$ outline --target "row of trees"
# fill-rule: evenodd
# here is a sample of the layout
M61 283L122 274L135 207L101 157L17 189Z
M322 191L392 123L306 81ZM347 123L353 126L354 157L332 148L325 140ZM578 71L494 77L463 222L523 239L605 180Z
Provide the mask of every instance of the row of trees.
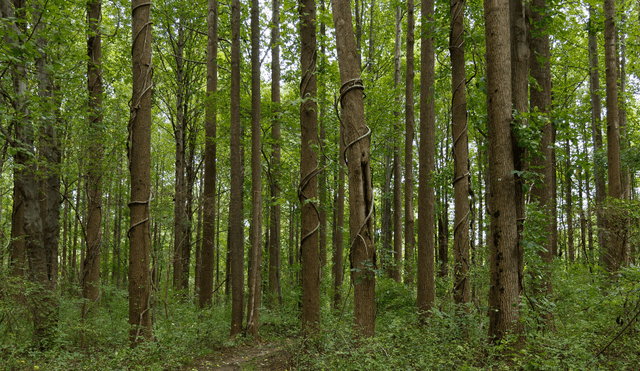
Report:
M171 289L186 297L196 295L201 309L214 304L222 288L231 298L231 337L244 330L257 337L263 296L268 307L277 308L291 287L301 286L302 328L308 334L316 333L331 253L332 306L339 309L344 300L344 257L348 256L354 304L354 324L362 336L373 336L375 328L375 279L382 274L417 289L417 309L426 316L436 300L435 274L446 276L451 265L453 298L466 311L483 298L473 272L489 270L489 337L495 341L522 330L518 310L523 294L552 298L551 267L554 258L599 260L612 274L635 259L634 207L637 162L633 152L637 55L637 17L631 3L584 4L570 9L540 1L450 2L450 12L432 0L421 1L417 28L413 3L355 2L353 16L350 1L271 3L271 19L266 19L259 2L252 1L248 21L240 1L194 5L175 0L156 3L133 1L129 20L125 3L92 1L82 7L59 0L44 3L2 0L2 115L3 155L3 209L2 230L7 246L2 255L8 272L31 283L35 341L45 347L56 324L56 299L80 285L84 301L81 310L83 317L99 306L101 284L128 282L130 341L152 337L152 323L158 296ZM604 151L601 96L606 97L606 157ZM414 190L414 166L418 169L417 196ZM599 87L604 65L606 92ZM270 87L264 82L269 58ZM576 236L574 216L580 220L580 233ZM348 212L349 228L344 228L344 213Z

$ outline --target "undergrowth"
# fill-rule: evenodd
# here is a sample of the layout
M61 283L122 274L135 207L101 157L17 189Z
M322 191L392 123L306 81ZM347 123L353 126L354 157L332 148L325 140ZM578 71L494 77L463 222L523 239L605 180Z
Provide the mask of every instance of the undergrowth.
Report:
M415 308L415 289L385 278L378 279L376 298L376 335L369 339L356 339L352 326L352 290L344 290L345 300L336 311L330 305L331 289L327 283L323 288L320 332L314 338L301 338L300 325L299 289L284 290L283 307L273 310L261 308L260 341L283 343L291 357L291 369L319 370L637 370L640 363L640 339L637 313L640 308L640 270L637 266L626 269L613 279L596 268L577 264L554 266L552 301L532 308L528 300L521 301L521 319L525 332L522 339L511 337L499 344L490 344L487 339L486 285L480 284L475 291L477 299L466 308L454 306L447 278L437 278L438 299L429 317L421 319ZM245 337L229 340L230 307L222 298L210 309L200 311L193 299L170 291L167 297L159 296L152 311L154 340L132 349L128 345L127 292L110 285L102 286L100 305L92 308L83 321L81 313L82 300L75 294L67 294L59 298L58 325L54 343L44 352L31 347L32 328L28 306L28 283L2 276L0 296L0 369L10 370L176 370L192 364L194 360L228 347L252 344L253 340ZM541 314L536 311L545 306L553 315L553 329L541 325ZM478 276L476 282L482 282L488 277Z

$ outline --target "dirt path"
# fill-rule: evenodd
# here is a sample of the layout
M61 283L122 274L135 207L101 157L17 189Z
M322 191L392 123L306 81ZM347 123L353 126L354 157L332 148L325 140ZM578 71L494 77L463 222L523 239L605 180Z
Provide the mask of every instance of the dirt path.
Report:
M289 364L290 356L280 343L259 343L251 346L241 346L226 348L222 348L210 355L194 361L192 365L182 368L186 371L197 370L221 370L225 371L240 370L267 370L282 371L287 370Z

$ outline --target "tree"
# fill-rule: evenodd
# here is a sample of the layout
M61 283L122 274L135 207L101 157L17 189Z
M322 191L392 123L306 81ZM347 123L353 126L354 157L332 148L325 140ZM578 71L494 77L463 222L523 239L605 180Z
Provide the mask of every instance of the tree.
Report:
M604 0L605 28L605 55L607 130L608 192L609 198L618 199L622 198L622 181L620 155L620 131L618 96L618 61L616 45L615 0ZM607 215L607 224L605 266L609 272L615 272L627 263L628 256L624 250L624 236L623 227L614 215Z
M256 338L258 334L259 314L262 290L261 289L262 241L262 194L261 171L261 136L262 132L260 122L261 107L260 82L260 46L259 7L258 0L252 0L251 5L251 57L252 73L251 94L252 108L251 112L252 136L251 164L252 172L252 203L251 246L249 273L249 293L247 309L247 332Z
M299 5L300 20L301 54L300 62L302 71L300 87L300 96L302 100L300 107L301 146L300 175L301 179L298 191L298 197L301 203L301 240L300 244L302 263L302 328L304 333L311 334L317 332L320 310L320 274L318 246L319 230L320 226L318 210L314 200L318 197L317 180L317 175L319 171L317 149L318 145L317 100L316 102L317 90L316 65L317 57L316 32L316 15L315 0L302 0Z
M242 197L243 179L241 151L240 144L240 132L241 126L240 115L240 0L233 0L231 6L231 29L232 33L231 48L231 70L230 145L231 183L229 209L229 227L228 246L230 257L230 263L232 294L232 312L230 336L233 337L242 331L244 299L244 259L242 215L243 203Z
M394 135L393 144L394 142L393 153L393 244L394 258L392 263L391 276L397 283L401 282L402 262L402 168L399 143L399 138ZM398 89L401 78L401 35L402 13L400 5L397 5L395 15L395 27L394 80L394 88ZM395 118L394 123L394 134L399 131L400 112L396 111L394 114ZM398 95L396 99L399 103L400 98Z
M434 58L433 33L432 27L434 10L434 0L422 0L421 58L420 114L420 133L418 209L418 249L417 306L421 316L425 317L433 306L435 298L434 227L435 223L434 212L435 199L433 181L435 170L435 107L434 84Z
M511 145L511 81L509 25L509 0L491 1L484 1L487 73L487 96L489 173L491 192L489 200L489 209L491 217L489 313L490 320L488 333L491 341L500 342L507 333L517 331L519 315L517 306L519 301L518 244L514 181L514 163Z
M151 104L151 69L151 32L150 13L151 3L138 0L132 0L132 37L133 87L129 126L128 158L131 180L130 207L129 250L129 322L130 328L129 337L133 346L139 343L142 337L149 339L152 337L149 304L149 247L150 243L149 224L151 194L150 162Z
M373 197L370 166L370 142L368 138L371 130L365 125L362 81L359 79L360 73L359 60L354 36L350 5L346 0L333 0L333 17L336 30L336 42L341 82L340 102L342 109L341 124L345 129L344 137L349 178L350 232L351 237L350 256L354 289L354 323L361 336L370 337L374 335L375 329L375 249L373 243L373 225L371 216L373 212Z
M280 305L282 302L280 279L280 255L281 247L280 240L281 232L280 228L281 220L281 208L279 200L280 196L280 175L281 157L280 144L281 138L280 117L280 41L280 4L279 0L272 0L272 19L271 40L272 62L271 88L272 126L271 137L272 141L271 150L271 161L270 196L271 196L269 244L269 302L271 306L277 296Z
M455 260L454 273L454 296L456 304L465 304L470 301L469 266L469 215L470 209L468 197L469 193L469 164L467 125L466 82L464 47L464 16L465 0L451 0L450 40L449 45L452 70L452 136L454 164L454 179L453 177L455 208L454 235L454 256Z
M199 306L203 308L212 304L213 286L214 254L215 240L217 239L214 220L216 216L216 155L217 95L217 80L218 29L218 5L217 0L208 0L208 6L207 23L208 27L207 48L207 91L205 133L205 159L204 180L203 211L204 215L203 222L203 236L201 254L202 263L199 286Z
M83 297L93 303L97 301L99 297L100 269L102 242L101 224L102 220L102 178L101 174L102 152L100 129L102 125L102 68L101 33L100 29L101 21L101 0L93 0L88 3L87 20L89 31L87 44L88 54L88 79L89 101L90 143L88 151L89 155L87 177L88 212L87 223L87 255L83 265L84 269L82 282L83 286ZM83 316L85 312L86 302L83 306Z
M413 284L413 257L415 245L414 222L413 187L413 148L415 119L413 94L414 90L413 82L414 78L414 32L415 27L414 14L414 0L407 0L407 12L406 61L405 109L405 194L405 283L409 284Z

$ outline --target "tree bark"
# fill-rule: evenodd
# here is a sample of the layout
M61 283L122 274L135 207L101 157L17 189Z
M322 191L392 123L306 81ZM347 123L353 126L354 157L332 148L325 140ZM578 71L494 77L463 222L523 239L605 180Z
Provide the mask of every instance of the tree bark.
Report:
M87 238L87 253L83 268L83 297L93 303L99 299L100 270L102 251L102 231L101 227L102 217L102 147L101 143L102 111L102 66L101 43L101 0L93 0L88 2L87 15L87 20L89 31L87 44L88 54L88 80L89 102L88 106L90 127L89 126L90 144L88 150L87 182L86 182L88 202L86 234ZM83 306L83 315L85 314L86 302Z
M434 304L435 296L435 272L434 253L435 249L434 228L434 208L435 198L433 184L433 177L435 170L435 108L434 85L434 48L432 34L433 30L432 26L434 10L434 0L422 0L421 7L422 16L421 45L421 75L420 98L420 126L418 212L418 251L417 306L421 316L426 317Z
M407 25L406 48L407 52L406 57L405 111L406 124L405 133L405 242L405 276L404 280L406 284L413 284L413 258L415 246L414 221L413 188L413 153L415 117L414 108L414 99L413 95L414 91L414 34L415 30L414 11L414 0L407 0Z
M454 300L456 304L467 304L470 300L469 263L469 214L470 210L469 201L469 163L467 125L466 94L466 84L464 40L464 9L466 4L464 0L450 0L451 19L450 28L450 41L449 45L452 70L452 144L454 163L454 176L453 180L455 209L454 230Z
M622 199L622 183L620 153L620 145L618 91L618 73L616 43L615 36L616 32L615 15L615 0L604 0L605 28L605 46L607 127L607 134L608 186L608 196L613 199ZM613 215L611 208L607 217L607 227L605 265L608 271L612 273L618 271L626 262L628 255L624 250L624 225L621 224L620 215Z
M272 0L272 18L271 41L272 62L271 79L272 124L271 137L272 141L271 150L271 171L270 192L272 205L270 209L269 274L269 305L273 308L273 304L277 298L279 304L282 305L282 298L280 294L280 267L281 243L280 239L281 233L281 206L279 201L280 195L280 166L281 158L280 143L281 139L280 116L280 80L281 76L280 59L280 0Z
M508 0L491 1L485 0L484 4L485 24L485 33L487 48L487 99L489 150L489 171L491 190L489 202L491 214L489 311L490 322L488 334L491 341L500 342L507 333L520 333L518 324L519 316L517 305L519 301L518 244L514 179L513 173L514 163L511 142L511 74L510 51L509 6Z
M251 110L252 140L251 160L252 174L252 195L251 252L248 278L249 282L249 293L247 309L247 333L257 338L258 334L260 307L262 291L261 287L262 245L262 193L261 170L261 126L260 117L261 113L260 74L260 44L259 5L258 0L251 0L251 63L252 67L251 84L251 98L252 106Z
M370 166L370 141L368 137L370 131L365 123L362 83L359 79L360 73L359 62L353 32L350 3L344 0L332 0L334 22L336 29L336 43L342 87L341 92L342 122L344 126L349 175L349 188L351 249L350 256L354 288L354 323L360 336L373 337L375 330L375 276L373 271L376 267L375 249L373 243L373 228L371 215L373 211L373 196Z
M391 277L400 284L402 276L402 196L402 168L398 135L399 129L400 112L396 110L395 115L393 139L394 144L393 153L393 230L394 259L392 263ZM395 15L395 49L394 60L395 64L394 75L394 88L399 89L401 77L401 29L402 17L400 5L397 5ZM396 99L399 103L400 98L398 95Z
M203 210L204 215L203 222L203 235L201 255L202 266L200 276L200 289L199 304L200 308L212 305L213 287L214 243L217 239L215 222L217 213L216 205L217 173L216 163L217 149L216 145L217 113L217 81L218 27L218 0L208 0L207 27L207 93L205 120L205 156Z
M129 127L128 153L131 189L129 206L130 210L130 227L128 233L130 243L129 250L129 321L130 329L129 336L132 346L136 345L144 338L148 339L152 337L149 307L150 292L149 287L149 266L150 190L151 186L150 171L151 107L151 90L152 86L151 75L151 44L150 1L132 0L132 36L133 88Z
M302 263L302 329L305 334L312 334L318 331L320 304L320 272L318 247L320 223L318 210L315 199L318 197L317 176L319 170L317 149L318 145L317 96L316 63L317 58L316 31L316 15L315 0L303 0L299 2L301 46L301 59L302 73L300 87L300 94L302 101L300 108L301 150L300 174L301 178L298 194L302 209L301 222L301 240L300 244Z
M231 9L231 29L232 33L231 50L231 71L230 142L231 181L229 211L229 237L230 265L232 300L232 312L230 336L233 337L242 331L244 304L244 248L242 219L243 205L242 195L243 191L243 164L240 145L240 132L241 126L240 107L240 0L232 0Z

